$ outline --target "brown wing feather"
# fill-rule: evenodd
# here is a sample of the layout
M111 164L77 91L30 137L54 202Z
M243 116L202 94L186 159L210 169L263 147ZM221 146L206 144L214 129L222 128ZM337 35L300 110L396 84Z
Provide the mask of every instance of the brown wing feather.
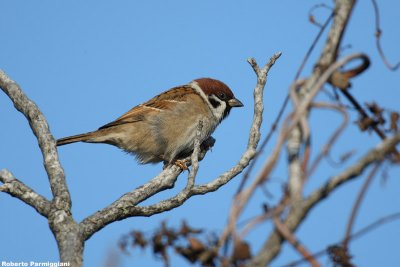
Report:
M107 124L98 129L102 129L110 127L127 123L132 123L140 121L143 121L146 116L151 113L158 112L170 109L178 103L183 102L187 99L190 94L197 94L191 87L187 86L182 86L173 88L154 97L148 101L133 108L114 121Z

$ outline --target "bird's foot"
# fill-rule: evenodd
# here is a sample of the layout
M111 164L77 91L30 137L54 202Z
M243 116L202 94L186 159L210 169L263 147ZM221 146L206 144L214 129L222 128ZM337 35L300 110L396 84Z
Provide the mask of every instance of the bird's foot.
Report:
M177 160L174 162L174 166L175 165L182 169L183 171L188 170L188 168L186 164L185 160Z
M189 169L188 168L188 167L185 160L181 159L177 159L179 160L176 160L172 163L168 163L170 162L164 161L163 171L164 170L169 166L173 165L177 166L184 171Z

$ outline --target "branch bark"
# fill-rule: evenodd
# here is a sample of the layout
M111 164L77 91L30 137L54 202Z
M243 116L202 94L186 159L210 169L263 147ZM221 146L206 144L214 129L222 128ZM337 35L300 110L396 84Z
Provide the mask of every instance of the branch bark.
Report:
M4 72L0 70L0 87L12 101L16 109L22 113L27 119L33 132L36 137L43 156L44 164L48 177L53 197L51 202L38 194L18 180L12 177L8 171L4 170L0 174L2 183L1 191L6 192L13 196L18 198L36 209L39 213L47 218L52 232L56 239L60 254L60 260L63 262L68 262L73 266L82 266L83 242L76 224L71 215L71 198L66 183L64 172L59 161L55 141L50 132L48 124L44 116L34 102L27 97L17 83L10 79Z
M27 119L33 132L36 137L43 156L44 164L49 180L54 200L51 202L58 208L69 212L71 207L71 201L69 192L66 184L64 172L59 161L55 141L50 132L48 124L44 116L35 103L28 98L23 92L17 83L10 79L4 72L0 70L0 88L6 93L13 103L16 109L22 113Z
M5 169L0 171L0 181L4 184L0 186L0 192L4 192L9 194L14 197L19 198L19 199L35 209L38 213L47 218L51 209L51 202L42 196L37 193L15 177L12 173Z

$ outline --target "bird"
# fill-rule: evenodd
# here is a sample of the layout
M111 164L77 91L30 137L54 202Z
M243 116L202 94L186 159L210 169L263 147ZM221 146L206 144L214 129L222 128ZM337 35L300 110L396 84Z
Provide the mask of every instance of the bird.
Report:
M198 138L201 143L209 138L221 121L227 117L233 107L243 107L242 102L236 98L230 88L224 83L218 80L210 78L198 78L185 85L174 87L156 96L145 102L134 107L118 118L94 131L62 138L57 140L57 147L77 142L96 143L103 143L115 146L135 156L137 161L141 164L164 162L164 167L170 164L174 164L184 169L188 168L182 160L193 152L195 139ZM198 127L201 120L202 128Z

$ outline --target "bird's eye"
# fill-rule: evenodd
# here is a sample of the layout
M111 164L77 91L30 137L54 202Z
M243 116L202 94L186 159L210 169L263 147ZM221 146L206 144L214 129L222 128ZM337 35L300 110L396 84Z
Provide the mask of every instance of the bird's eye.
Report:
M218 97L222 100L226 99L226 97L225 93L221 92L219 92L218 95Z

